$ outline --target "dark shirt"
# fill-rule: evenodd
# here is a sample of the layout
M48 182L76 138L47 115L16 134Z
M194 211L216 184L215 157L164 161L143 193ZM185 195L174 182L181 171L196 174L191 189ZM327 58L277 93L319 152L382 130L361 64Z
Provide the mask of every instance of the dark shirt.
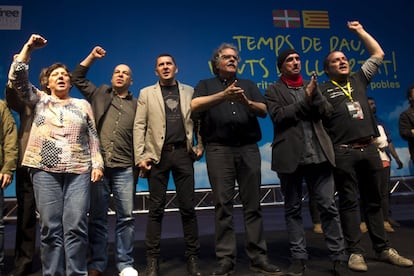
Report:
M331 138L334 145L352 143L367 139L371 137L378 137L379 134L376 122L372 111L369 106L366 93L368 84L369 82L361 69L348 78L350 84L353 101L359 103L363 112L363 118L359 119L351 116L347 106L348 103L351 103L351 99L345 94L343 90L347 90L346 84L341 84L342 89L333 84L331 81L327 81L320 85L320 88L323 94L335 109L329 119L323 121Z
M114 90L112 101L107 111L104 116L99 133L103 158L106 167L128 167L132 165L133 155L133 126L135 115L135 106L132 100L132 94L124 98L119 98Z
M259 123L256 115L248 110L243 104L233 101L226 101L213 106L208 110L194 115L195 118L201 119L201 126L200 133L203 139L203 143L219 143L231 146L239 146L257 142L261 140L261 132ZM227 86L217 77L209 79L202 80L195 86L193 98L211 95L224 90ZM247 98L253 101L265 103L264 97L254 82L244 79L237 79L237 85L243 89Z
M303 128L304 138L304 151L302 152L302 156L300 160L300 165L314 164L318 164L323 162L327 160L323 153L321 146L315 135L312 124L310 120L305 118L300 122ZM303 86L298 89L289 89L289 92L294 102L297 103L305 101L305 91Z
M408 142L408 146L411 160L414 162L414 136L411 131L414 127L414 108L413 106L409 106L406 110L401 113L399 119L399 131L401 138L402 138Z
M179 91L177 84L172 86L161 86L161 89L164 101L166 118L166 133L165 144L174 144L182 142L183 144L186 139L184 126L181 111Z

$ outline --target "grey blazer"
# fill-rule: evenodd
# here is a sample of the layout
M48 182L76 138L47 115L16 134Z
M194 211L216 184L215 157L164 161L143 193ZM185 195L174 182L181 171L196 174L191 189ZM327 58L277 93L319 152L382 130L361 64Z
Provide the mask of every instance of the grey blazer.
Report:
M162 149L164 144L166 131L166 118L164 102L160 86L158 82L156 84L143 88L140 92L138 100L137 109L135 117L133 135L134 144L135 164L137 165L144 160L148 159L152 159L155 164L159 163ZM194 91L193 87L177 82L179 90L181 112L185 130L186 132L186 138L187 148L190 153L193 149L193 134L194 126L193 121L191 118L191 110L190 105Z

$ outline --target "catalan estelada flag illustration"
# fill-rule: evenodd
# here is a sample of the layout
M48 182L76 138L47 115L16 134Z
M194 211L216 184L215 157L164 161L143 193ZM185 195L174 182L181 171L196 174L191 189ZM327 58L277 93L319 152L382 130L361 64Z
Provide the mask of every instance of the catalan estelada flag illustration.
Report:
M300 26L300 21L301 23L299 11L295 10L274 10L272 11L273 19L273 23L275 27L280 28L299 28Z
M303 26L305 28L330 28L330 24L329 20L328 11L322 11L304 10L303 12L302 10Z

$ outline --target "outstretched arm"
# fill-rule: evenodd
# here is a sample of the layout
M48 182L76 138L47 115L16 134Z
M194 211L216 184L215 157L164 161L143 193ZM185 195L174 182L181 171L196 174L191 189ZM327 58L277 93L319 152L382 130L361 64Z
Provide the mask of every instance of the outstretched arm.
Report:
M378 59L383 60L385 54L379 43L375 40L375 38L368 33L358 21L351 21L347 23L348 27L348 29L356 33L361 40L365 46L371 57L378 58Z
M29 39L24 45L17 57L16 59L21 62L28 63L30 59L31 54L34 50L42 48L46 46L47 42L47 40L41 36L37 34L32 34Z
M99 46L95 46L90 53L80 64L81 65L89 68L96 59L101 59L106 56L106 51L101 47Z

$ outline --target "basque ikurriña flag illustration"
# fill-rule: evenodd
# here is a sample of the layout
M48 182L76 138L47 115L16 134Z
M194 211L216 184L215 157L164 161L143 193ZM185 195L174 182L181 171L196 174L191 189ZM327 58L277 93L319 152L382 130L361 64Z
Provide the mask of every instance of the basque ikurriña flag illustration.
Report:
M299 11L295 10L274 10L272 11L273 19L273 23L275 27L280 28L299 28L301 25L301 23Z

